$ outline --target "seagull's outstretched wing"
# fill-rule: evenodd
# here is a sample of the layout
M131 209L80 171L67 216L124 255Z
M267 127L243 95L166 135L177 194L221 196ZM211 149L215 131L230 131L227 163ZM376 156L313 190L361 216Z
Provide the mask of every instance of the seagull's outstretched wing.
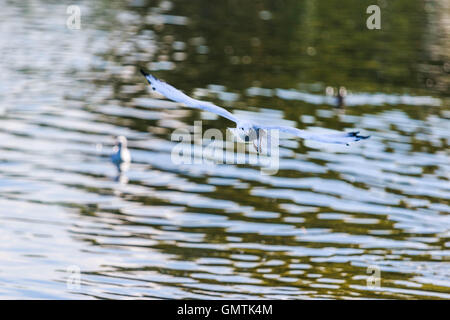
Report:
M349 145L349 143L357 141L364 139L367 139L371 136L365 136L359 135L359 131L331 134L324 134L308 132L304 130L301 130L296 128L284 126L258 126L258 128L268 130L278 130L282 132L294 135L303 139L319 141L319 142L339 144L344 144Z
M167 83L147 73L141 69L141 72L146 78L152 87L152 89L163 95L167 98L173 101L183 103L187 106L193 108L199 109L211 112L217 114L230 120L234 122L238 121L236 117L225 109L215 105L209 102L197 100L190 97L185 94Z

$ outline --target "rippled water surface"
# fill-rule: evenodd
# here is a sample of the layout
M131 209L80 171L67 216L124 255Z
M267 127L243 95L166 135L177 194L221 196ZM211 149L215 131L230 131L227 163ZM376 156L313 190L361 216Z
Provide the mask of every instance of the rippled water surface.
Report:
M0 298L239 298L398 298L450 298L450 112L448 96L450 80L449 13L447 1L381 1L383 29L372 31L365 27L367 1L246 1L77 1L81 9L81 30L71 30L66 26L68 2L0 0L0 263ZM251 165L175 165L171 160L171 133L178 128L192 129L195 120L202 119L204 128L224 129L233 123L207 113L186 109L153 95L138 71L140 65L188 93L230 108L239 115L301 128L358 129L372 138L349 147L283 138L280 150L280 171L275 175L261 175L259 167ZM109 158L116 134L127 136L134 162L120 183ZM335 98L326 94L326 87L337 88L347 88L346 108L334 108ZM380 287L367 286L370 271L380 269ZM81 271L79 288L66 281Z

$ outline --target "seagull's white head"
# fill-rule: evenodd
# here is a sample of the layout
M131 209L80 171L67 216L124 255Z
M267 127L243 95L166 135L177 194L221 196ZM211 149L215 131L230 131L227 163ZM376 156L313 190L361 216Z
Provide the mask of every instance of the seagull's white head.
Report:
M237 124L237 132L240 137L243 141L247 142L251 141L255 139L255 131L252 124L249 122L243 121L239 121Z
M119 136L117 137L116 138L116 146L120 149L124 148L124 150L127 146L127 140L125 136Z

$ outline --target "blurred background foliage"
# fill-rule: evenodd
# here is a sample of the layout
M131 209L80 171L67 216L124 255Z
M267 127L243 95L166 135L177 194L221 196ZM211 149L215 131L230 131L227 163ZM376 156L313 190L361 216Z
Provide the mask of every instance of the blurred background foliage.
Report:
M175 0L162 5L165 14L186 18L186 23L174 24L159 24L152 21L139 24L140 32L149 29L155 31L159 41L154 58L158 60L171 60L177 50L171 45L175 42L182 42L187 46L177 49L185 53L182 61L178 61L175 70L171 71L167 78L183 78L185 82L182 86L191 87L206 83L220 83L232 89L252 86L289 88L298 83L320 83L332 86L345 86L355 91L409 93L413 90L417 92L432 92L447 96L449 92L450 52L449 43L448 4L444 1L404 0L391 1L381 0L375 2L381 9L381 30L370 30L366 28L367 7L375 3L371 0L321 1L312 0L242 1L235 0L213 1L189 1ZM155 13L155 6L161 2L137 0L129 2L115 2L105 1L97 8L104 10L113 6L124 6L144 18Z

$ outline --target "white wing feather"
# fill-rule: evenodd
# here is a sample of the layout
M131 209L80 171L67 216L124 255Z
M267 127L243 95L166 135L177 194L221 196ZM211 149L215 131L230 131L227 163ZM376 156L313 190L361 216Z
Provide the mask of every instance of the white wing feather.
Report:
M349 132L345 132L333 134L322 134L310 132L291 127L281 126L258 126L258 128L268 130L278 130L282 132L294 135L303 139L312 140L326 143L343 144L349 145L349 143L369 138L371 136L363 136L359 135L359 131Z
M215 105L209 102L197 100L190 97L185 94L167 83L141 70L141 72L146 78L152 87L152 89L163 95L167 98L173 101L183 103L187 106L193 108L211 112L228 119L234 122L238 121L235 116L225 109Z

